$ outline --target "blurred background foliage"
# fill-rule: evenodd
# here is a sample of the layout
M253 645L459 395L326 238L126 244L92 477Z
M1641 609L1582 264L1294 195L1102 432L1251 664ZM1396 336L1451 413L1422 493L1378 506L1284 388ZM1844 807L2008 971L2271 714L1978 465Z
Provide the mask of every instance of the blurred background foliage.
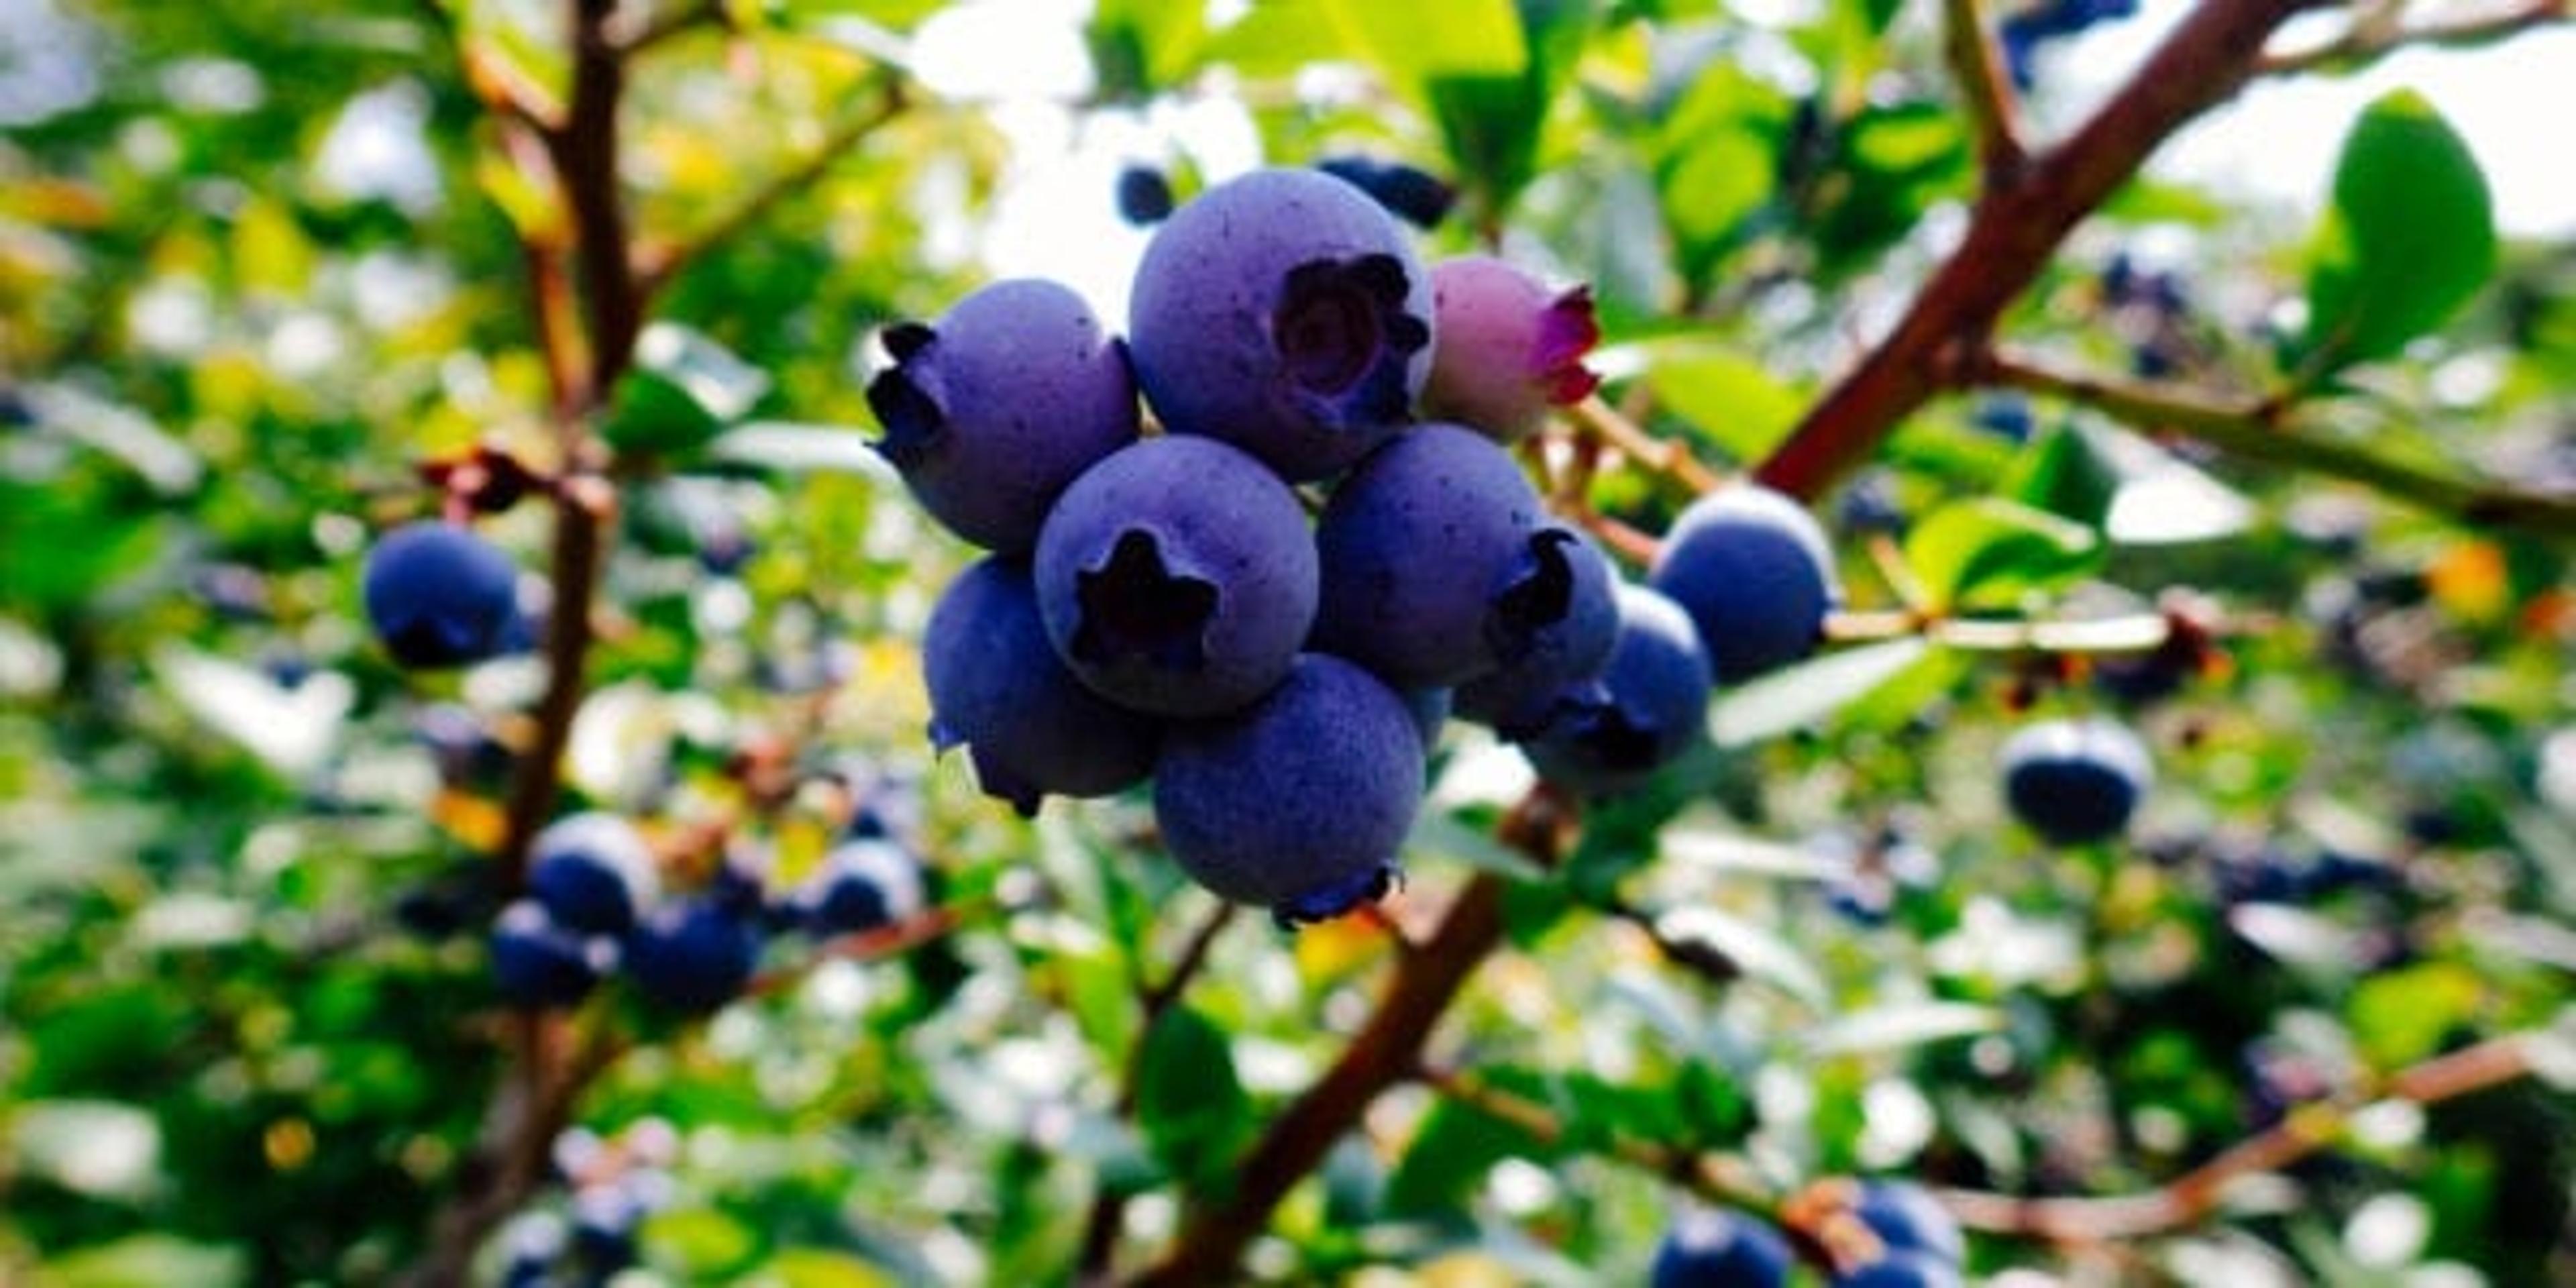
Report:
M1712 462L1758 462L1954 242L1979 172L1929 6L1850 0L1787 4L1100 0L1095 9L829 0L630 4L673 32L633 59L620 162L639 251L671 257L637 363L599 415L623 494L570 788L672 836L746 805L746 753L914 791L952 933L889 960L801 965L782 940L786 986L697 1025L643 1031L576 1107L588 1131L676 1127L676 1196L643 1227L644 1273L675 1283L1061 1282L1095 1190L1125 1192L1139 1249L1341 1048L1394 951L1382 926L1338 921L1289 937L1237 917L1182 1002L1146 1026L1138 1000L1215 908L1158 854L1140 801L1058 804L1023 823L929 755L912 641L965 549L923 523L862 449L875 329L938 310L994 270L997 203L1053 147L1123 138L1186 193L1250 162L1360 152L1432 170L1463 197L1426 252L1492 247L1597 292L1613 399ZM1650 799L1602 812L1565 872L1537 875L1484 835L1527 778L1515 755L1453 725L1397 922L1483 868L1513 875L1511 948L1486 964L1433 1045L1437 1068L1548 1108L1554 1137L1418 1083L1388 1094L1278 1215L1251 1268L1266 1279L1386 1282L1637 1282L1680 1191L1617 1157L1616 1141L1729 1154L1771 1189L1855 1171L2007 1193L2117 1194L2154 1187L2290 1112L2494 1034L2559 1032L2576 958L2576 779L2567 546L2127 430L2074 401L2001 391L1936 400L1825 503L1858 609L1896 606L1892 567L1985 616L2119 616L2183 605L2218 626L2217 663L2174 671L1935 645L1878 653L1784 711L1720 704L1739 732ZM42 1285L371 1282L412 1260L508 1066L482 948L504 779L543 675L531 658L430 678L392 668L356 612L357 558L372 533L436 508L414 467L487 441L546 463L552 394L522 247L562 237L568 212L477 86L560 102L569 78L557 7L532 0L184 4L0 4L0 1277ZM2074 365L2232 393L2315 381L2322 432L2401 459L2559 488L2576 478L2576 263L2563 240L2464 250L2456 296L2357 337L2302 328L2365 268L2373 213L2488 223L2416 173L2292 209L2151 168L2081 229L2004 321L2010 340ZM2091 1248L1980 1238L1971 1264L2085 1282L2531 1284L2574 1279L2569 1101L2548 1078L2343 1120L2335 1142L2195 1226ZM2156 749L2161 777L2130 843L2055 853L2002 815L1991 753L2021 720L2070 708L2122 713ZM1051 117L944 84L923 64L970 12L1088 56ZM798 789L737 832L792 877L828 843L832 810ZM1592 482L1599 510L1653 533L1689 493L1633 467ZM2043 56L2029 102L2040 124L2072 119L2084 78ZM545 516L523 506L485 529L539 569ZM1108 170L1097 177L1058 218L1116 232ZM1103 242L1098 277L1122 277L1133 230Z

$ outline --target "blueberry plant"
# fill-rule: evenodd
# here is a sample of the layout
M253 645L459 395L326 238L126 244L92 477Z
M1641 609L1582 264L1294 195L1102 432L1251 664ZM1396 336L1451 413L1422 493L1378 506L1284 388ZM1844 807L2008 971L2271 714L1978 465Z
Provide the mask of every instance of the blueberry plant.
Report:
M0 1281L42 1284L1139 1283L2548 1283L2576 1278L2576 930L2575 268L2560 241L2501 230L2488 149L2404 73L2565 52L2566 1L1936 0L1741 7L1676 0L1099 0L1088 8L863 0L358 0L338 6L33 3L0 33ZM2179 135L2254 130L2234 104L2354 89L2308 200L2283 205L2172 165ZM1082 207L1038 211L1089 258L1038 274L1003 253L1049 173L1086 175ZM1050 38L1087 74L1048 101L973 68Z

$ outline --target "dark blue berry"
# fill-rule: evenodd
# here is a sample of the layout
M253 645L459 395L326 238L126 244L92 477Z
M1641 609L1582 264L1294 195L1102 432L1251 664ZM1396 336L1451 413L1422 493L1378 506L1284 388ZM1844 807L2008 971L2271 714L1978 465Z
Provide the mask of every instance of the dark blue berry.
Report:
M1455 205L1456 188L1428 172L1412 166L1356 154L1326 156L1313 164L1315 169L1352 184L1399 218L1426 230L1437 226Z
M1157 720L1110 703L1079 681L1050 644L1030 575L1022 563L995 556L973 565L951 583L935 608L923 640L923 663L932 712L930 734L937 748L966 747L982 790L1032 815L1046 793L1096 798L1141 782L1150 769L1160 733Z
M1132 164L1122 168L1117 177L1115 195L1118 212L1126 222L1141 227L1157 224L1169 216L1175 207L1174 195L1166 177L1159 169L1141 164Z
M558 925L535 900L521 900L508 905L496 920L490 942L492 967L499 992L512 1005L534 1008L568 1007L585 997L616 958L611 941L590 937Z
M1676 519L1649 572L1649 583L1687 611L1708 653L1714 679L1721 684L1737 683L1808 656L1822 640L1825 617L1840 595L1827 538L1810 513L1783 493L1741 482L1700 497Z
M638 923L624 941L623 968L643 999L660 1008L685 1014L715 1011L741 994L756 969L761 943L756 921L736 910L708 899L694 898L667 904Z
M868 931L918 914L925 903L920 863L903 848L883 840L844 841L825 856L820 868L805 884L797 896L804 926L813 934L828 936Z
M589 812L560 819L540 831L531 845L528 890L558 924L588 934L623 935L658 894L659 884L653 852L630 822L611 813Z
M362 599L374 631L396 663L415 669L450 668L486 660L507 651L524 638L525 628L517 601L517 568L504 553L466 528L438 521L420 521L389 531L370 548L362 574Z
M1515 656L1505 656L1497 669L1457 686L1454 710L1459 716L1489 726L1506 739L1517 740L1539 734L1567 701L1582 697L1606 667L1618 636L1617 574L1597 548L1566 525L1551 523L1531 533L1524 557L1528 571L1515 579L1503 602L1505 612L1529 616L1534 628L1516 633L1524 643Z
M1750 1215L1717 1209L1694 1208L1677 1217L1657 1249L1650 1275L1650 1288L1781 1288L1794 1257L1784 1237L1769 1223Z
M2152 764L2145 746L2124 726L2108 719L2051 720L2026 727L2007 740L2000 753L2005 800L2014 815L2054 845L2076 845L2109 839L2123 831L2140 799L2152 782Z
M1615 594L1620 626L1609 661L1595 685L1562 700L1544 730L1522 746L1541 778L1582 796L1608 796L1633 791L1701 741L1712 688L1708 658L1687 614L1668 597L1649 588L1622 584Z

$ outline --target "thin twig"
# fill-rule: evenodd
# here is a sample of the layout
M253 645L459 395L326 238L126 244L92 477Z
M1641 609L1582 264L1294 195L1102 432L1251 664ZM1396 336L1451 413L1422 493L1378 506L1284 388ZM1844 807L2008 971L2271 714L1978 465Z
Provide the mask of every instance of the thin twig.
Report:
M1818 402L1756 472L1761 481L1797 496L1813 498L1874 452L1889 433L1953 381L1952 367L1963 346L1980 345L2009 305L2029 288L2070 231L2137 173L2151 153L2184 124L2235 93L2252 73L2266 42L2283 23L2321 0L2233 0L2197 6L2091 119L2057 145L2029 159L2012 184L1986 189L1973 208L1966 232L1890 332Z
M1761 1182L1749 1162L1729 1155L1625 1137L1614 1137L1607 1142L1607 1152L1596 1155L1679 1185L1708 1202L1776 1216L1782 1198ZM1564 1122L1545 1104L1494 1085L1471 1073L1425 1066L1416 1073L1417 1080L1447 1098L1504 1122L1549 1146L1564 1142L1568 1134Z
M2269 76L2359 70L2399 50L2415 47L2465 47L2492 43L2534 28L2568 20L2575 11L2569 0L2528 0L2489 12L2419 25L2377 30L2357 23L2336 39L2314 47L2268 56L2256 64L2256 74Z
M1943 0L1944 52L1970 122L1986 187L2002 187L2013 182L2027 158L2018 134L2015 97L2010 82L2003 76L1993 33L1985 22L1980 0Z
M785 201L811 187L869 135L902 113L909 104L901 79L889 74L871 106L836 123L811 153L765 183L699 233L684 240L639 248L633 270L644 291L651 293L691 263L743 233Z
M1722 486L1726 478L1699 461L1679 439L1662 439L1650 434L1608 405L1595 394L1565 409L1565 414L1581 431L1624 455L1649 472L1666 476L1694 493L1704 493Z
M1968 1226L1987 1231L2067 1244L2089 1244L2141 1237L2189 1227L2218 1212L2233 1184L2249 1176L2276 1171L2336 1143L2356 1113L2371 1105L2391 1101L2430 1105L2521 1080L2533 1072L2529 1034L2508 1034L2432 1058L2395 1073L2378 1084L2334 1099L2296 1107L2272 1127L2235 1145L2151 1192L2122 1196L2026 1198L1980 1191L1942 1190L1938 1196Z
M2241 458L2365 485L2381 495L2476 525L2502 525L2554 536L2576 535L2576 495L2534 492L2440 473L2375 453L2360 445L2301 430L2282 400L2226 397L2112 377L2058 372L2016 357L1987 352L1966 363L1962 374L1976 383L2001 385L2076 402L2146 431L2184 435Z

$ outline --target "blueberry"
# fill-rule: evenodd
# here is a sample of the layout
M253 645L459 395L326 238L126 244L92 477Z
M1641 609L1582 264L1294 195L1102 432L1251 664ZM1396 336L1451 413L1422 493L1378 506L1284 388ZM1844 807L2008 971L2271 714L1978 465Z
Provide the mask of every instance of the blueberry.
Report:
M1079 797L1106 796L1143 780L1151 767L1160 728L1154 719L1109 703L1075 678L1050 643L1029 572L1021 562L996 556L974 564L949 585L932 613L921 648L932 713L930 735L937 748L966 747L982 790L1032 816L1047 793Z
M656 864L649 846L629 821L612 813L588 812L561 818L540 831L531 843L528 890L558 924L586 934L623 934L660 892Z
M1394 220L1349 184L1311 171L1273 168L1255 171L1209 189L1163 223L1144 252L1133 286L1129 331L1137 382L1168 430L1223 439L1250 452L1294 482L1321 478L1347 467L1408 422L1431 365L1434 317L1429 279Z
M925 903L920 863L903 848L883 840L851 840L833 848L797 894L802 924L815 935L830 936L868 931L918 914Z
M1858 1182L1850 1206L1851 1213L1878 1236L1890 1254L1917 1253L1955 1269L1965 1257L1965 1240L1956 1219L1923 1186L1904 1180L1871 1179Z
M1313 168L1355 186L1392 214L1426 231L1440 223L1455 204L1457 193L1452 185L1417 167L1356 154L1342 154L1320 158Z
M1126 354L1072 289L1044 279L1013 279L989 284L961 300L933 325L909 323L889 328L882 339L896 364L875 377L866 392L869 405L886 432L875 448L895 466L922 507L964 540L1006 554L1029 550L1055 497L1089 465L1137 438L1140 416Z
M2153 778L2148 750L2125 726L2106 718L2051 720L2027 726L2008 739L1999 754L2006 802L2014 815L2054 845L2077 845L2108 839L2122 832Z
M640 1256L638 1229L646 1212L623 1185L612 1183L585 1187L572 1197L571 1247L591 1275L602 1278L636 1265Z
M1650 1288L1777 1288L1784 1284L1793 1255L1784 1237L1770 1223L1749 1215L1717 1209L1694 1208L1676 1218L1658 1248L1651 1270Z
M1696 500L1676 519L1649 572L1649 583L1683 606L1700 633L1718 684L1735 684L1809 655L1821 640L1826 614L1840 596L1831 553L1822 529L1807 510L1785 494L1757 485L1741 483L1718 489Z
M1175 725L1155 772L1154 806L1164 839L1175 859L1191 877L1225 899L1273 909L1286 922L1332 917L1383 891L1388 873L1424 794L1424 757L1419 735L1402 699L1366 670L1329 654L1300 654L1285 681L1253 706L1230 716Z
M652 1005L675 1012L702 1013L714 1011L740 995L754 973L762 943L754 920L735 909L708 899L692 898L669 903L643 919L625 936L623 967L641 996Z
M1712 688L1707 657L1687 614L1668 597L1646 586L1620 585L1616 593L1619 627L1611 656L1594 689L1562 703L1541 733L1524 743L1524 751L1542 778L1583 796L1607 796L1632 791L1700 741Z
M1321 596L1314 628L1315 647L1362 663L1399 688L1452 685L1493 669L1505 655L1529 652L1534 635L1561 620L1568 605L1562 592L1572 579L1554 542L1531 548L1541 506L1534 489L1506 450L1470 430L1450 424L1426 424L1394 439L1364 460L1332 494L1313 533L1321 564Z
M1315 544L1294 492L1253 458L1212 438L1168 436L1143 441L1106 458L1069 487L1041 534L1033 575L1047 637L1073 673L1102 696L1136 710L1181 718L1233 711L1262 695L1286 675L1314 620L1319 585Z
M1131 164L1122 168L1116 179L1115 197L1118 214L1129 224L1141 227L1157 224L1169 216L1174 208L1174 195L1167 179L1159 169L1142 164Z
M463 527L429 519L405 525L382 536L368 552L362 575L362 599L374 631L396 663L414 669L445 669L487 660L506 652L526 634L517 599L517 568L502 551Z
M535 900L518 900L505 907L494 923L490 944L492 967L500 994L513 1005L534 1008L568 1007L581 1001L615 963L617 955L612 941L588 936L557 924Z
M1508 262L1489 256L1468 256L1441 261L1431 267L1436 313L1434 362L1421 400L1426 414L1466 424L1506 444L1521 440L1539 427L1550 407L1576 404L1597 389L1600 378L1581 363L1601 337L1588 287L1557 290Z
M1461 684L1456 691L1455 712L1463 718L1487 725L1507 739L1522 739L1540 732L1570 694L1598 677L1606 667L1618 635L1617 576L1606 556L1571 527L1551 522L1530 535L1526 557L1546 575L1517 579L1518 595L1506 601L1507 611L1526 611L1547 621L1526 635L1527 645L1491 672Z

